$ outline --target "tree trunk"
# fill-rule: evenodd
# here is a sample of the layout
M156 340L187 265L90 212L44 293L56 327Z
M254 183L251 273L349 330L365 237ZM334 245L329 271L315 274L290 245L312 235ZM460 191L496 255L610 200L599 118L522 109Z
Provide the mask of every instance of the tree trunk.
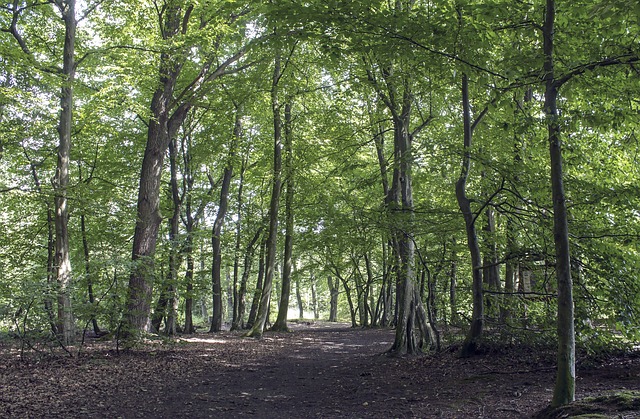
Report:
M58 291L58 318L57 331L63 344L68 345L74 341L74 328L70 296L71 274L68 222L69 213L68 209L67 190L69 182L69 174L71 139L73 116L73 86L75 75L75 43L76 31L75 0L63 0L61 8L62 18L65 25L65 33L63 55L63 85L61 89L60 104L61 108L58 128L59 138L56 173L53 182L54 186L55 224L56 237L55 246L55 262Z
M299 318L301 321L304 317L304 310L302 297L301 288L301 283L299 275L294 275L296 278L295 284L296 286L296 298L299 310Z
M560 85L555 79L553 54L554 46L555 0L546 0L545 22L543 26L544 48L545 97L544 104L548 131L551 166L551 177L554 214L554 238L556 253L556 270L558 290L558 310L557 325L558 335L557 374L553 397L551 405L555 407L573 402L575 398L575 347L574 314L567 213L563 180L563 168L560 133L560 125L558 119L557 98Z
M169 144L170 168L170 183L173 208L173 212L169 222L169 239L170 249L169 258L167 295L168 299L168 309L166 317L166 322L165 333L171 336L176 334L176 330L177 324L176 319L177 295L176 297L177 286L178 268L181 263L180 250L180 245L178 240L180 216L182 207L182 199L180 198L177 180L177 142L175 138L172 138Z
M398 306L398 310L395 339L389 353L395 355L413 354L418 351L414 336L414 330L416 310L413 293L415 286L415 246L412 234L413 227L414 211L412 193L412 167L413 163L411 137L409 131L409 127L411 111L411 94L406 80L403 97L402 110L400 114L394 117L394 145L396 164L399 171L399 180L394 179L395 186L391 189L399 190L401 210L398 215L395 235L397 239L399 261L398 268L398 284L396 297Z
M164 156L170 141L182 124L190 107L187 103L180 106L172 113L172 98L178 76L182 67L180 61L166 52L160 56L159 85L154 94L150 105L151 115L148 126L147 139L140 176L137 206L137 214L132 251L132 269L129 280L129 290L123 327L125 336L129 341L128 346L136 335L148 329L151 302L154 278L154 258L161 217L159 208L161 179ZM170 39L178 33L182 20L180 8L175 4L168 7L165 12L163 38Z
M238 292L237 293L237 309L236 318L233 319L232 323L231 330L240 330L244 325L242 324L245 310L245 298L247 283L251 270L252 262L255 250L255 246L262 233L263 227L259 227L251 241L247 246L245 252L243 272Z
M270 298L276 262L276 252L279 202L281 190L282 152L282 123L280 113L280 106L278 98L278 84L282 75L281 60L279 53L275 57L271 94L271 99L273 116L274 136L273 185L270 204L269 219L269 228L267 240L266 270L262 294L259 308L255 323L247 335L260 338L262 336L268 317Z
M336 281L340 280L342 282L345 293L349 307L351 322L351 327L355 329L358 325L356 317L356 308L354 305L351 293L351 289L348 284L347 280L339 276Z
M88 241L86 231L86 217L84 213L81 216L81 230L83 246L83 253L85 265L85 275L87 283L88 300L91 307L91 321L95 335L100 337L101 332L98 326L97 320L94 312L96 307L90 263L90 257Z
M231 323L231 330L236 330L241 328L242 322L242 316L244 313L240 314L240 309L244 310L244 301L239 301L244 299L244 293L246 290L246 280L244 281L245 289L241 291L238 287L241 287L239 274L242 222L242 217L244 176L245 174L248 156L245 154L242 159L240 174L240 179L237 196L236 225L236 241L234 253L233 286L233 313Z
M246 326L249 329L251 329L255 323L260 304L260 302L262 295L263 281L265 270L265 259L266 239L264 239L260 245L259 260L258 274L256 286L248 319Z
M233 171L233 161L235 157L237 145L242 134L242 126L241 113L240 109L236 109L236 115L234 129L230 146L228 159L224 171L220 195L219 206L218 212L212 230L212 254L213 258L212 271L213 313L212 321L209 332L218 332L222 330L222 298L221 275L221 264L222 260L221 249L221 238L222 228L226 214L228 205L228 199Z
M312 303L312 305L314 316L314 320L318 320L319 318L319 302L317 294L317 289L316 280L314 275L312 275L311 278Z
M185 249L187 266L185 274L186 289L184 311L185 319L184 334L190 334L195 333L195 328L193 322L193 285L194 263L192 248L193 244L192 239L187 232L187 248Z
M291 287L292 258L293 244L294 221L293 206L294 192L292 134L291 103L285 103L285 141L284 145L285 151L285 173L286 179L285 183L286 187L285 202L285 232L284 255L284 263L282 277L281 297L279 303L279 309L277 318L271 330L276 331L288 331L287 320Z
M467 75L463 73L462 86L462 93L464 136L464 146L462 167L460 176L456 184L456 197L465 222L468 247L471 255L473 279L472 287L473 301L472 319L470 327L460 353L463 358L474 354L481 339L484 327L484 312L482 262L475 225L474 215L471 209L470 202L466 194L466 184L470 170L472 137L471 113L469 100Z
M492 207L487 207L485 214L487 222L484 229L486 235L485 240L485 252L483 266L483 280L488 285L488 289L492 291L501 291L501 284L499 275L499 271L496 240L495 213ZM486 300L486 310L489 316L498 316L500 311L500 300L499 295L488 294Z
M459 319L457 305L457 294L456 296L457 288L457 254L455 248L455 240L454 238L451 254L451 258L449 276L450 280L449 289L449 299L451 315L451 319L450 320L451 324L456 325L459 323Z
M339 298L339 280L337 277L334 282L330 275L328 278L328 285L330 293L330 307L329 322L337 322L338 296Z

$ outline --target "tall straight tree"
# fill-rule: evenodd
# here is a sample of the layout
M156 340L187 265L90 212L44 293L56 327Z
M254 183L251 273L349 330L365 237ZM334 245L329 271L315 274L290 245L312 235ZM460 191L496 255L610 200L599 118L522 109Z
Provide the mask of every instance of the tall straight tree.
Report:
M293 153L292 148L293 144L292 132L291 103L287 102L285 105L285 141L284 145L285 155L285 184L286 188L285 201L285 228L284 261L282 279L281 295L279 303L279 309L276 321L273 325L271 329L275 331L288 331L287 320L291 287L292 258L293 246L294 217L293 210L294 188Z
M17 1L10 4L7 10L11 12L10 26L2 31L10 33L19 45L22 52L42 71L60 75L61 82L60 97L60 111L58 123L58 139L56 172L53 179L54 201L55 251L53 261L53 268L57 284L58 315L56 328L62 343L66 345L73 341L74 329L70 293L70 288L72 276L68 224L69 213L68 204L68 193L71 143L73 120L73 87L76 69L75 54L76 32L76 0L54 0L53 3L60 13L64 26L63 62L61 68L40 64L39 57L34 54L18 29L18 23L22 13L39 4L32 4L24 6Z
M222 229L228 206L228 200L233 170L234 161L236 157L236 151L239 140L242 134L242 111L240 106L236 105L236 114L234 128L229 149L229 155L224 170L220 194L219 206L212 230L212 252L213 256L212 273L213 311L212 322L210 328L210 332L218 332L222 330L222 297L221 274L221 265L222 261L221 252L221 237Z
M463 73L462 80L463 130L463 158L460 176L456 184L456 197L464 219L467 238L467 243L471 257L472 267L472 286L473 304L471 324L461 351L463 357L472 355L475 351L483 332L484 324L483 275L481 256L475 224L475 218L471 208L471 203L466 193L466 187L471 165L471 152L473 129L469 97L468 79L467 75Z
M68 206L67 191L69 183L69 175L71 140L73 116L73 85L75 74L76 4L75 0L57 0L56 4L60 10L65 27L62 76L63 84L61 90L60 102L61 106L59 126L58 125L59 139L56 174L54 180L55 207L56 250L55 255L56 275L59 288L58 293L58 331L64 343L68 344L72 342L74 333L70 294L71 274L71 267L68 225Z
M554 237L556 256L556 272L558 291L558 314L557 323L558 335L557 374L551 406L558 406L569 403L575 400L575 346L574 313L570 256L566 201L563 180L563 165L557 103L558 90L561 85L556 79L554 71L554 55L555 0L547 0L543 30L544 75L545 85L544 108L546 117L551 167L551 180L554 215Z
M274 274L276 267L276 254L278 227L278 214L282 179L282 128L281 105L279 98L279 84L283 74L281 53L278 49L275 56L271 90L271 103L273 116L274 152L273 160L272 189L269 212L269 223L267 235L266 249L265 276L255 321L251 329L245 334L249 337L262 337L269 312L270 300Z

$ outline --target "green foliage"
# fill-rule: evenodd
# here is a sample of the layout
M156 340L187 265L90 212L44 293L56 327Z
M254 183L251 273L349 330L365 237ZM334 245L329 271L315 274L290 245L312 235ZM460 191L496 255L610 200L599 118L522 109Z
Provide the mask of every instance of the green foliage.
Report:
M117 331L126 298L136 209L136 193L153 93L158 86L159 59L169 55L182 63L172 106L188 99L194 105L177 137L181 220L178 248L191 236L195 265L192 298L210 303L210 228L217 205L219 179L226 164L235 165L228 217L222 232L224 270L236 261L236 227L240 233L240 275L246 246L266 219L273 154L273 120L270 93L274 50L283 50L284 73L279 83L282 103L291 102L295 187L294 257L307 308L311 306L311 285L315 283L320 311L325 315L330 299L326 276L341 276L339 317L351 318L345 284L360 315L366 290L377 301L393 261L386 247L393 222L408 230L418 249L417 269L434 281L436 322L451 323L449 292L451 265L457 266L457 310L464 321L471 314L470 269L463 225L454 194L463 151L460 85L461 73L469 74L472 117L484 116L475 128L468 188L484 254L496 246L503 285L508 260L527 270L537 263L546 271L534 289L542 298L522 295L495 297L509 316L491 312L493 338L519 342L552 339L555 300L552 211L543 102L540 3L497 1L394 2L372 1L196 2L185 31L165 40L154 2L106 2L79 21L69 219L74 274L73 297L78 324L84 326L94 316L105 330ZM555 51L558 77L566 77L560 99L576 305L578 340L591 350L640 341L640 294L638 129L638 15L635 1L617 0L559 4ZM51 330L44 302L56 296L47 271L49 222L56 154L59 78L54 67L61 61L62 26L53 7L30 4L18 15L17 28L30 50L26 54L9 31L12 17L9 5L0 16L0 141L0 316L4 329ZM414 212L411 217L390 217L385 203L375 138L385 138L381 148L388 182L393 174L393 119L403 96L410 98ZM219 80L196 86L196 80L245 46L245 56ZM160 230L155 277L165 277L170 244L165 220ZM243 108L243 135L233 160L228 159L236 107ZM162 215L167 218L173 209L167 166L163 170ZM175 283L180 301L187 295L184 257ZM496 212L496 231L482 231L488 207ZM187 210L194 216L200 207L204 209L192 232L186 233ZM249 303L258 267L256 250L247 286ZM87 272L80 216L84 216L89 259ZM241 204L238 200L240 167L244 164ZM88 284L93 285L96 302L88 303ZM364 256L369 258L372 281L369 285Z

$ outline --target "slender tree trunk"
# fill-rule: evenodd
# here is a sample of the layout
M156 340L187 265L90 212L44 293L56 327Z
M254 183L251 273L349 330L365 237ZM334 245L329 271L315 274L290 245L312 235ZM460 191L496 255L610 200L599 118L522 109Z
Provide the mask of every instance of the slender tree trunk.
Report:
M295 275L296 279L295 283L296 287L296 298L299 310L299 318L301 321L304 317L304 310L302 297L301 288L301 283L299 275Z
M451 324L456 325L459 323L459 320L457 304L457 254L455 248L455 240L454 238L451 254L449 277L450 281L449 286L449 299L451 314Z
M55 263L55 231L54 212L52 208L52 204L48 199L45 202L47 221L47 279L43 302L46 313L50 323L51 331L57 335L57 320L53 310L53 302L51 296L53 292L56 272ZM39 176L36 169L38 165L31 158L28 154L27 150L23 148L24 154L29 163L31 173L35 184L36 190L40 195L43 192Z
M185 250L186 256L186 263L187 265L185 275L186 290L185 295L185 302L184 309L185 319L184 334L190 334L195 333L195 328L193 322L193 287L194 269L193 246L193 239L190 233L187 233Z
M90 264L90 257L88 240L86 230L86 217L84 213L81 216L81 230L83 246L83 253L85 265L85 275L87 283L88 298L91 309L91 321L95 335L100 337L101 332L98 326L97 320L95 316L95 307L96 309L91 269Z
M334 281L330 275L328 278L328 285L330 293L330 307L329 322L337 322L338 296L339 298L339 280L337 277Z
M285 107L285 173L286 179L285 183L286 187L285 202L285 228L284 261L282 277L281 297L279 303L279 309L277 319L271 329L275 331L288 331L287 320L291 287L292 258L293 244L294 221L293 206L294 192L292 134L291 104L286 102Z
M316 279L314 275L312 275L311 278L312 303L312 305L314 316L314 320L318 320L319 318L319 301L317 293L317 288Z
M265 259L266 237L260 245L259 260L258 274L256 286L248 319L246 326L249 330L253 327L255 323L260 304L260 301L262 297L263 281L265 270Z
M237 310L236 317L232 322L231 330L240 330L244 325L242 324L245 311L245 298L247 286L247 282L251 271L251 267L257 241L258 241L262 233L263 228L259 227L251 241L247 246L245 252L243 272L239 287L237 294Z
M274 128L274 151L273 174L273 187L271 197L269 216L269 228L267 240L266 271L260 305L256 321L251 330L247 332L247 336L260 337L262 336L268 317L270 302L270 298L276 262L276 252L279 202L281 190L282 152L282 124L280 112L281 110L278 95L279 91L278 84L282 74L280 53L278 53L275 58L271 93L271 98Z
M558 312L557 325L558 335L557 374L551 406L558 406L570 403L575 400L575 347L574 314L567 213L563 180L562 154L560 132L560 125L558 119L557 98L560 85L555 79L554 68L554 44L555 0L546 0L545 22L543 26L544 50L545 98L544 105L547 123L551 166L551 177L554 214L554 239L556 251L556 270L558 290Z
M213 309L213 316L209 332L218 332L222 330L222 298L221 275L221 235L228 205L228 199L233 171L233 161L235 157L237 145L242 134L242 129L241 110L236 108L236 116L233 134L230 146L228 160L224 170L223 179L221 188L218 212L212 230L212 254L213 258L212 273Z
M342 283L350 310L351 326L352 328L356 328L358 325L356 317L356 308L354 305L351 292L351 288L349 286L348 282L345 278L339 277L335 279L337 282L338 278Z
M55 229L56 233L55 258L56 276L58 288L58 321L57 330L63 344L68 345L74 341L74 327L72 313L70 293L71 279L71 268L68 223L69 214L68 209L67 189L69 182L69 176L71 137L73 118L73 86L75 75L75 47L76 29L75 0L63 0L61 4L61 12L65 27L65 36L63 54L63 85L61 89L60 104L61 108L58 128L59 138L56 173L54 179Z
M501 284L499 274L499 270L496 241L495 237L496 233L495 218L495 213L492 207L488 207L485 212L487 222L484 229L486 235L485 240L485 253L483 265L483 280L488 285L488 289L492 291L501 291ZM497 316L500 311L500 300L499 295L493 295L489 294L486 299L486 306L490 316Z
M481 339L484 327L484 312L482 262L475 225L474 215L471 209L470 202L466 194L466 184L470 170L472 137L471 114L468 90L468 80L467 75L463 73L462 88L463 118L464 130L464 148L461 174L456 184L456 197L465 222L468 247L471 255L473 279L472 288L473 300L472 321L460 354L463 358L474 354Z
M242 236L242 192L244 185L244 174L247 168L247 160L248 156L245 154L242 158L242 164L240 168L240 185L238 185L237 205L236 214L236 246L233 253L233 315L231 318L231 330L236 330L242 328L242 316L244 313L240 314L240 307L244 312L244 301L239 301L244 298L244 289L241 295L240 292L240 248ZM246 289L246 281L245 283L245 291Z
M178 175L177 170L177 142L175 138L172 138L169 144L170 168L170 181L173 210L172 215L169 221L169 239L170 245L167 292L167 303L168 309L166 317L166 324L165 333L168 335L176 335L177 322L176 320L177 314L176 308L177 306L177 288L178 268L181 263L179 238L178 240L180 217L182 206L182 200L180 197L177 179Z

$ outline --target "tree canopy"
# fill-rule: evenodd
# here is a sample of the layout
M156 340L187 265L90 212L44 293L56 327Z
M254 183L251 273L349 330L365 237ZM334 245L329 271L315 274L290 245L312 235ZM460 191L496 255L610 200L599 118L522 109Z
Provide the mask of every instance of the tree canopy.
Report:
M47 338L66 347L92 324L94 333L108 333L133 345L144 332L192 333L195 326L245 328L260 336L277 317L276 328L286 329L286 317L348 318L354 326L395 327L394 355L440 350L441 340L459 339L452 327L464 330L463 355L471 355L484 342L560 342L559 358L573 364L571 344L592 351L631 344L640 340L640 221L639 120L640 106L640 5L632 0L562 1L283 1L279 2L154 0L130 2L55 0L42 2L12 1L0 7L0 225L0 326L26 339ZM573 384L557 379L568 392L553 399L556 405L573 400Z

